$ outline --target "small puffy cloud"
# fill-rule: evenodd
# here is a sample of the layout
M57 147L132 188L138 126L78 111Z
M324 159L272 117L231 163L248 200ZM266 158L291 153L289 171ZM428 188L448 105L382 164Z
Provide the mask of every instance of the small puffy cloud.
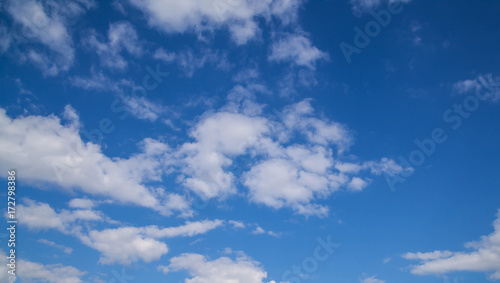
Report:
M264 234L265 232L265 230L259 226L257 226L255 230L251 232L254 234Z
M235 282L242 283L264 283L263 279L267 278L267 274L258 262L252 260L245 255L241 255L234 260L228 257L221 257L214 260L210 260L203 255L186 253L171 259L169 266L159 266L158 269L165 273L181 271L186 270L191 278L185 278L184 283L210 283L214 282L223 283L231 283Z
M281 62L284 61L290 61L300 66L304 66L314 70L317 61L320 60L328 59L328 55L314 46L308 38L303 35L297 34L288 34L288 35L274 43L271 48L271 52L268 60Z
M232 227L235 228L242 228L240 229L246 228L246 226L243 222L239 221L230 220L228 223L234 226Z
M464 246L472 251L457 252L443 251L438 251L422 253L407 253L402 256L410 260L418 260L419 264L411 266L411 273L418 275L427 275L431 274L438 275L454 272L461 272L465 271L472 272L481 272L490 273L489 279L494 280L500 280L500 210L498 210L497 219L493 222L494 230L491 234L481 237L480 241L468 243Z
M272 231L267 231L265 230L261 227L257 225L255 229L252 232L252 234L258 235L263 234L267 234L274 237L280 237L280 234Z
M365 274L364 278L359 279L359 282L362 283L385 283L385 281L383 280L377 279L376 276L366 277L366 275Z
M352 178L348 185L347 185L350 190L354 192L358 192L361 191L368 186L369 182L370 181L366 181L358 177L353 177L355 178Z

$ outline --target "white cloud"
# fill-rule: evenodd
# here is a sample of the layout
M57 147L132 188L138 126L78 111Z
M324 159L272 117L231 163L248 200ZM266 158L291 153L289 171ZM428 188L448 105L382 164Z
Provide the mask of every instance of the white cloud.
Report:
M254 234L264 234L265 232L265 230L259 226L257 226L255 230L251 232Z
M37 230L40 229L46 230L47 229L55 229L65 233L70 233L74 223L78 221L100 221L104 220L102 213L88 209L68 210L63 210L59 213L47 204L37 202L27 199L25 199L22 204L17 205L17 215L20 220L22 220L23 225L27 225L31 229Z
M88 236L83 236L82 241L89 246L97 250L101 253L100 263L105 264L109 264L117 262L121 264L126 265L139 260L143 260L145 262L149 262L160 259L160 257L168 252L168 249L166 244L141 233L141 229L134 227L122 227L114 229L108 229L101 231L91 230Z
M470 79L457 82L453 85L453 89L456 93L461 94L465 94L480 93L481 95L494 102L500 101L500 77L493 77L492 74L482 74L473 79Z
M261 227L257 225L255 229L252 232L252 234L258 235L261 234L267 234L274 237L279 237L280 235L281 234L271 231L267 231L265 230Z
M184 283L210 283L214 282L223 283L263 283L265 278L267 278L267 274L258 262L252 260L245 255L241 255L234 260L228 257L221 257L212 261L201 255L197 254L191 254L187 253L170 259L170 264L167 266L159 266L158 269L165 273L186 270L191 278L185 278Z
M256 117L255 118L235 113L221 112L208 117L200 122L189 135L197 141L192 143L185 143L182 147L179 152L181 156L182 171L189 176L182 181L185 186L205 198L211 198L235 193L234 180L234 176L231 172L227 172L223 169L232 164L231 156L242 154L251 143L256 141L258 137L268 130L265 119Z
M358 192L361 191L369 185L369 181L366 181L358 177L354 177L354 179L353 177L347 186L352 191Z
M228 28L234 41L238 44L244 44L253 39L260 33L257 18L260 17L267 19L274 17L280 20L283 24L287 24L295 20L298 8L301 2L297 0L293 1L280 0L270 1L253 1L245 0L241 1L227 0L215 0L211 1L195 0L175 1L177 0L150 0L144 1L134 0L130 0L131 4L145 13L149 24L162 30L169 33L173 33L196 32L199 36L204 31L208 31L213 32L218 29Z
M131 81L126 79L122 79L118 81L114 81L109 78L102 72L97 72L92 67L90 76L85 77L81 76L73 76L69 78L70 84L76 87L81 88L86 90L101 91L112 91L118 93L123 93L123 88L127 87L131 88L136 85Z
M214 65L216 69L223 70L230 70L230 63L228 62L227 55L223 53L217 51L213 51L209 49L203 49L201 53L196 54L190 49L179 52L176 56L177 62L180 67L183 71L188 77L192 77L194 73L197 69L203 68L206 64L210 64Z
M158 227L154 226L145 227L145 233L150 236L156 238L161 238L180 237L178 236L187 237L191 237L196 235L203 234L216 228L221 226L225 223L220 220L202 220L204 221L190 222L186 222L186 224L182 226L174 227L159 229Z
M215 69L228 71L231 67L231 63L228 61L226 52L214 51L208 48L204 48L200 51L196 52L191 49L187 49L176 52L170 52L166 51L162 48L155 50L155 52L152 57L167 63L176 63L185 75L189 77L193 76L196 70L200 69L207 65L212 65Z
M44 239L39 239L38 242L49 246L54 247L61 250L62 251L66 254L71 254L73 251L73 249L69 247L67 247L63 245L55 244L57 243Z
M205 220L194 222L187 222L183 225L174 227L161 228L157 226L131 227L126 226L101 230L95 230L91 228L92 222L105 220L112 223L117 223L104 216L101 212L88 210L63 210L57 212L47 204L27 200L17 206L17 216L22 224L33 230L48 229L55 229L65 234L74 236L81 240L84 244L100 252L101 256L99 262L103 264L119 263L127 265L140 260L147 262L157 260L169 251L167 245L159 240L164 238L185 237L190 237L204 234L226 224L223 220ZM69 249L46 240L41 243L63 249L66 253Z
M19 34L18 38L24 38L15 44L25 43L28 38L28 42L35 41L45 46L49 50L36 51L30 46L22 53L26 54L25 59L30 61L44 72L45 75L55 76L61 71L67 71L73 63L74 57L74 51L73 44L70 32L70 25L76 18L84 13L95 5L93 1L45 1L22 0L18 1L8 1L6 5L6 10L13 18Z
M359 16L372 10L379 8L382 4L391 3L408 3L412 1L413 0L351 0L348 2L350 2L354 14Z
M156 50L153 56L156 59L161 60L167 62L171 62L175 60L176 56L177 55L173 52L168 52L163 49L163 48L159 48L161 49Z
M5 53L9 48L12 40L11 35L8 30L5 26L0 26L0 54Z
M304 66L314 70L317 61L320 60L328 59L328 54L320 50L311 43L310 39L300 34L289 34L273 44L271 52L268 60L281 62L282 61L291 61L300 66Z
M116 158L111 159L102 153L99 145L101 141L95 133L87 133L82 129L75 110L68 106L65 110L66 117L75 117L64 124L59 118L53 115L45 117L41 116L34 116L20 117L12 119L6 115L5 110L0 109L0 163L0 168L6 172L7 166L17 168L23 168L25 180L31 182L50 182L68 190L78 189L92 195L108 197L123 203L130 203L154 209L164 214L168 215L177 209L168 205L169 199L177 194L171 193L164 193L161 197L156 189L145 187L144 182L161 180L164 168L164 156L169 150L168 146L152 139L146 139L140 144L143 152L132 156L128 159ZM80 136L80 132L95 142L84 142Z
M135 56L140 56L143 52L135 27L128 22L117 22L110 25L107 37L107 42L100 39L98 34L93 30L88 37L84 39L84 44L88 46L91 49L96 51L100 59L101 65L113 69L125 69L128 65L127 61L121 54L123 50Z
M383 280L377 279L376 276L367 277L365 276L366 277L359 280L362 283L385 283L385 281Z
M18 277L24 282L36 282L59 283L79 283L84 281L81 278L87 273L77 269L77 268L70 266L65 266L61 264L57 264L45 265L21 259L16 260L16 276L13 276L7 273L9 269L7 263L7 256L3 250L0 250L0 282L10 283L17 282L16 277Z
M92 196L110 198L115 201L151 208L167 216L177 211L183 216L193 215L186 192L174 193L161 187L151 187L151 182L160 182L166 174L176 175L175 181L205 200L216 198L222 199L237 192L236 182L241 182L248 190L248 196L251 201L277 209L287 207L302 215L327 215L328 207L318 204L319 200L327 198L332 193L344 187L354 190L362 190L370 180L365 174L397 173L403 169L392 160L383 157L380 161L343 163L344 154L353 143L352 133L345 125L323 118L319 118L308 99L286 107L276 116L266 116L263 112L265 106L257 103L251 91L238 85L228 94L228 103L217 111L210 111L204 114L188 133L191 139L173 148L162 142L149 138L144 139L140 144L141 152L124 159L105 156L100 149L103 134L94 130L89 133L83 129L75 110L67 105L61 119L53 115L47 117L32 116L9 118L4 111L0 111L0 146L0 170L3 164L24 169L25 180L29 182L49 182L71 191L76 189ZM241 157L246 158L251 157L253 161L245 164L236 164L235 160ZM81 137L85 137L92 142L84 142Z
M230 220L229 223L229 224L233 225L233 228L242 228L240 229L246 228L246 226L243 222L239 221Z
M480 241L467 243L465 247L471 249L471 251L460 252L438 251L423 253L408 253L402 256L411 260L419 260L420 264L411 266L411 273L418 275L424 275L433 274L438 275L453 272L461 272L465 271L474 272L493 272L490 276L490 280L500 280L500 209L497 215L497 219L493 222L494 230L490 235L482 236Z
M57 264L45 265L38 263L23 260L19 260L17 264L18 271L18 275L22 280L22 282L37 282L60 283L79 283L84 281L80 278L87 273L81 271L74 267L70 266L65 266L61 264Z
M162 238L183 237L189 237L206 233L224 224L222 220L205 220L197 222L188 222L184 225L176 227L160 228L156 226L136 227L122 227L114 229L106 229L101 231L93 230L89 232L88 236L80 236L81 240L89 246L101 252L101 257L99 262L103 264L109 264L117 262L126 265L139 260L146 262L150 262L159 259L168 252L168 248L166 244L157 240Z
M270 159L252 168L246 176L244 184L250 189L250 200L278 209L287 206L291 207L302 214L316 214L324 216L328 210L325 206L308 206L316 195L326 195L337 188L334 180L329 180L329 176L323 176L303 170L292 162L282 159ZM332 175L332 179L337 176Z
M121 99L124 104L129 112L133 115L139 119L146 120L153 122L157 120L165 111L165 108L157 103L151 101L144 97L130 96L123 96Z
M95 206L95 202L89 199L74 198L76 199L73 199L69 202L69 206L72 208L84 208L89 209Z
M183 174L177 179L181 184L205 199L220 198L236 193L235 181L241 181L248 190L248 196L251 201L277 209L288 207L300 214L324 216L328 214L328 208L314 202L327 197L332 193L349 184L351 189L361 190L369 183L370 179L360 177L352 179L350 175L368 171L379 176L382 172L398 172L403 169L392 160L384 158L380 161L371 161L353 165L349 172L344 172L338 168L346 170L348 166L340 163L341 154L348 150L353 141L352 134L346 126L336 122L317 118L309 100L305 100L284 108L279 115L282 120L276 121L262 114L264 105L256 104L254 94L239 85L228 94L228 103L218 111L208 113L194 126L190 135L195 141L184 143L176 153L176 162ZM240 156L251 156L254 162L242 168L232 162ZM338 162L330 147L335 147L339 156ZM247 172L234 174L235 166ZM290 143L298 138L306 141L300 144Z

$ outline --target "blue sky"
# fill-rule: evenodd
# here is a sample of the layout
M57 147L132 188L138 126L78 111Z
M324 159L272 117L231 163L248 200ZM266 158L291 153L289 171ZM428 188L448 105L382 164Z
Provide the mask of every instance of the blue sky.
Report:
M499 176L500 64L499 2L491 1L355 0L315 1L285 0L248 1L244 0L118 0L8 1L0 3L0 175L6 184L9 170L16 169L17 277L7 274L7 233L0 234L0 282L127 282L244 283L353 282L370 283L411 282L488 282L500 280L500 209ZM4 190L0 207L6 212L8 190Z

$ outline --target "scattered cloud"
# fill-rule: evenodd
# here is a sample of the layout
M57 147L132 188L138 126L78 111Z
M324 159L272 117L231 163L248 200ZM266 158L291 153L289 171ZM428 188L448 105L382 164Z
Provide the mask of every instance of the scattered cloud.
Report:
M466 248L471 249L471 251L460 252L438 251L423 253L406 253L402 257L409 260L419 260L419 264L411 266L411 273L418 275L425 275L432 274L439 275L454 272L459 272L464 271L493 273L488 277L492 280L500 280L500 209L497 215L497 219L493 222L494 232L486 236L482 236L480 241L470 242L465 244Z
M259 263L244 255L240 255L234 260L228 257L221 257L214 260L210 260L204 256L199 254L193 254L187 253L171 258L169 266L159 266L158 269L166 274L183 270L186 270L191 278L185 278L184 283L208 283L212 282L229 283L235 282L244 283L263 283L265 278L267 278L267 274Z
M66 254L71 254L73 251L73 249L69 247L67 247L63 245L55 244L57 243L44 239L39 239L38 242L44 244L48 246L54 247L61 250L62 251Z
M53 1L51 0L42 2L30 0L22 0L20 1L8 1L4 4L6 10L14 20L14 24L13 31L16 35L16 42L14 43L11 34L3 39L0 45L2 50L6 50L9 43L16 44L16 48L23 48L18 50L20 55L21 61L25 60L30 62L42 70L45 75L52 76L56 76L62 71L67 71L73 63L75 55L70 29L75 19L96 5L93 1ZM46 48L41 50L33 45L34 42L40 44Z
M81 278L87 273L82 271L81 271L76 268L71 266L67 266L60 264L53 264L45 265L38 263L28 261L24 260L20 260L17 264L19 271L17 275L21 278L23 282L37 282L60 283L77 283L84 282Z
M320 60L324 60L328 59L328 54L320 50L316 47L312 45L311 41L305 35L297 34L287 34L284 38L280 39L272 45L271 52L268 60L280 62L285 61L290 61L299 66L307 67L315 70L316 62Z
M412 1L413 0L351 0L349 1L352 7L353 13L358 16L360 16L363 14L375 9L379 8L381 5L389 3L408 3Z
M359 278L359 282L364 283L385 283L385 281L383 280L377 279L376 276L366 277L366 275L364 275L364 278L360 279Z
M135 56L139 56L144 52L139 39L135 28L131 23L122 21L124 22L117 22L110 24L109 31L108 30L107 40L103 40L95 31L91 31L89 35L83 40L84 45L97 53L100 59L100 64L105 67L112 69L117 69L122 70L128 67L128 62L121 54L123 50L130 54Z
M493 77L492 74L482 74L473 79L464 80L454 83L453 88L454 92L458 94L466 94L479 93L483 96L490 95L486 98L496 103L500 98L500 77Z
M203 32L208 32L212 33L216 30L223 29L229 30L231 37L236 44L242 45L258 37L260 30L257 18L264 18L266 19L275 18L285 25L295 21L297 12L301 1L273 0L275 1L235 1L219 0L206 2L201 0L188 0L184 1L166 0L168 1L154 0L142 1L136 0L130 0L131 4L145 13L148 20L149 25L168 33L174 33L195 32L201 38Z
M162 228L153 225L141 227L122 226L117 228L110 228L102 230L91 229L93 222L105 220L116 225L116 221L111 220L99 211L77 209L73 210L62 210L58 212L47 204L29 200L25 200L23 204L19 204L17 208L17 215L21 223L32 230L40 230L55 229L65 234L74 236L79 239L86 245L102 253L99 263L106 264L118 263L127 265L140 260L147 262L157 260L169 251L167 245L159 240L164 238L185 237L191 237L203 234L227 224L221 220L204 220L193 222L187 222L181 226ZM66 253L71 249L46 240L41 240L42 243L61 249Z

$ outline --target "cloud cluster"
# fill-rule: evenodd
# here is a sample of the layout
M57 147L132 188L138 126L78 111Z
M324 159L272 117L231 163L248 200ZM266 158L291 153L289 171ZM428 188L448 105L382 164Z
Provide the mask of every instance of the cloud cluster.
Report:
M301 1L297 0L290 1L286 0L253 1L245 0L212 0L208 1L198 0L188 0L184 1L168 0L164 1L160 0L149 0L145 1L133 0L128 0L132 5L144 12L150 25L168 33L175 33L194 32L200 34L205 31L213 32L218 29L228 29L234 42L241 45L259 36L260 30L258 23L258 18L263 18L267 20L275 18L286 24L295 20L298 8Z
M248 200L277 209L285 207L292 208L297 214L324 216L328 214L328 208L315 203L317 199L326 198L332 193L345 186L354 191L360 191L366 187L371 180L361 175L363 171L378 175L384 172L397 172L404 170L392 160L384 158L380 161L371 161L360 163L343 163L343 155L353 142L352 134L346 126L340 123L316 117L311 101L307 99L284 108L275 119L262 113L263 106L255 102L252 93L238 85L230 94L228 104L217 111L204 116L194 127L190 134L194 141L185 143L180 147L177 159L183 173L179 179L182 185L205 199L218 197L222 198L237 191L236 184L239 180L248 189ZM253 160L246 165L234 161L246 156ZM235 168L243 169L244 172L235 174Z
M147 138L140 143L141 152L131 155L128 159L108 157L102 153L96 137L90 132L83 130L77 113L71 106L66 107L61 119L55 116L31 116L11 118L6 115L5 110L0 110L0 162L15 168L23 168L26 181L54 183L68 190L77 189L87 194L106 198L123 203L139 205L153 209L164 215L171 215L174 211L186 216L192 215L188 193L193 192L205 200L216 198L223 199L238 192L238 183L246 188L249 201L278 209L288 207L298 214L324 216L328 214L328 208L317 203L318 199L323 199L344 187L352 191L362 191L372 181L368 174L396 173L404 170L391 159L383 158L379 161L345 162L346 154L354 140L351 131L343 124L324 118L318 118L309 98L285 107L274 115L264 114L265 105L257 103L251 91L237 85L229 94L227 104L216 111L209 111L188 131L190 139L173 148L155 139ZM152 184L162 182L165 175L173 175L184 189L184 193ZM0 165L3 172L10 169ZM83 136L90 140L85 143ZM242 163L247 158L250 162Z
M293 62L297 65L307 67L311 69L315 68L316 61L323 59L328 59L328 54L320 50L312 44L309 38L304 35L298 34L289 34L284 37L273 44L269 58L272 61L289 61Z

